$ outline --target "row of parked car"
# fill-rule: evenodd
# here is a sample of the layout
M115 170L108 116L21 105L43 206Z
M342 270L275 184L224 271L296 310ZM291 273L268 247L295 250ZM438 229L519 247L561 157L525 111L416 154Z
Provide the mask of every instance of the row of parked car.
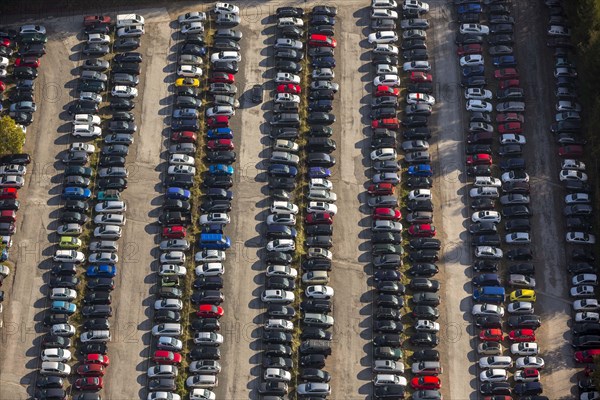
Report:
M336 143L331 138L335 116L328 112L333 109L333 98L339 87L333 82L335 61L333 54L337 43L333 37L337 8L317 5L308 16L301 7L281 7L276 10L278 34L275 43L275 94L270 136L272 140L272 149L268 171L269 187L272 200L267 226L266 284L261 299L268 304L267 313L269 317L264 326L265 357L263 359L264 381L258 389L265 399L281 399L288 393L293 371L298 365L294 365L291 343L296 311L290 304L295 300L294 291L299 274L297 269L291 266L294 256L297 224L305 224L307 256L302 260L302 280L305 298L300 304L302 329L299 350L299 374L296 389L298 395L324 399L331 393L329 373L322 370L327 356L331 354L332 304L333 289L327 285L332 261L331 251L336 195L332 191L330 167L336 163L331 153L336 149ZM307 162L309 188L307 210L301 210L291 201L302 162ZM295 141L299 138L301 90L308 88L309 108L308 122L310 131L305 150ZM302 62L307 52L313 66L311 83L301 81ZM299 153L306 150L309 154L306 160L301 159ZM298 213L305 216L303 220L297 220ZM308 28L308 44L304 39Z
M90 159L97 150L95 144L83 142L72 142L63 161L65 165L62 197L63 207L57 232L59 240L53 259L55 263L51 271L50 294L51 303L50 314L44 319L44 324L50 326L51 335L44 338L43 362L40 371L41 376L36 383L40 388L39 398L49 399L64 398L63 378L75 372L79 377L74 381L73 389L83 392L77 397L88 400L101 398L97 391L104 387L103 377L110 363L106 343L112 339L108 317L112 316L111 293L115 286L114 278L117 274L118 246L117 239L121 237L122 228L126 222L125 212L127 208L119 193L127 187L125 161L136 128L131 113L118 111L113 114L107 125L110 134L104 135L99 156L98 170L94 171L89 165ZM75 103L68 108L74 114L72 136L77 139L83 138L96 140L102 133L99 111L109 80L105 72L109 67L109 61L100 59L87 59L80 65L80 77L77 88L79 96ZM78 312L75 300L79 300L78 286L80 282L77 266L86 264L85 271L86 293L79 302L84 305L80 311L84 319L79 340L82 363L74 372L68 363L74 356L70 351L70 338L76 334L76 327L69 322L69 317ZM111 112L114 100L137 97L137 90L132 86L125 86L115 83L111 76ZM113 61L126 60L134 63L139 74L140 53L122 53L114 56ZM88 222L94 223L93 236L95 240L88 244L79 238ZM110 17L95 17L106 21L96 23L110 32ZM89 17L84 17L84 26L89 29ZM87 33L88 42L94 37L94 33ZM92 208L93 204L93 221L88 215ZM128 95L124 97L122 91L126 91ZM92 189L95 185L95 197Z
M233 177L233 163L236 159L230 122L239 104L236 99L235 74L241 60L239 42L242 37L241 32L228 28L239 24L239 7L225 3L216 3L210 14L197 11L189 12L178 17L182 42L179 48L175 86L175 103L171 117L171 129L165 198L162 214L159 218L162 228L158 299L154 302L154 325L152 333L156 340L153 360L155 364L148 369L148 399L181 399L176 392L175 378L180 374L178 367L182 360L183 342L179 339L185 327L181 325L183 306L183 281L188 273L186 266L186 254L193 246L187 238L192 219L190 190L194 183L197 160L197 131L204 128L200 126L200 111L204 94L200 92L200 77L208 75L208 105L205 110L207 127L206 154L208 169L203 179L204 195L199 207L201 212L198 223L201 228L194 260L197 264L194 271L193 293L190 300L197 310L190 326L193 332L193 348L189 350L190 363L185 384L191 400L217 399L213 389L218 386L218 375L221 371L219 348L225 339L220 333L219 318L225 313L221 303L226 299L222 291L225 271L226 251L231 245L230 238L224 234L224 227L231 222L228 213L231 209ZM205 25L214 22L217 29L213 37L211 55L206 46Z
M509 4L497 2L482 8L479 2L471 2L482 9L469 17L460 12L467 4L455 1L462 22L459 26L458 51L466 108L470 116L468 132L466 139L467 173L472 183L469 193L470 205L473 210L469 231L476 260L473 266L473 306L471 312L476 327L480 330L478 337L480 393L490 399L512 399L511 394L526 398L543 399L539 372L544 366L535 337L535 331L541 324L540 316L534 314L535 291L534 264L527 263L509 265L505 282L500 278L498 261L504 258L503 246L510 247L506 257L511 260L532 260L531 250L526 246L530 243L530 220L529 175L525 172L526 163L522 156L527 140L523 134L524 114L524 92L521 86L512 44L514 19ZM490 60L483 54L486 47L494 69L493 76L497 84L496 94L487 88L485 64ZM494 151L500 156L501 178L493 177L492 155ZM510 301L506 308L509 315L507 319L508 335L504 338L502 329L505 319L504 300ZM501 343L505 338L509 343L508 355L503 355L504 350ZM509 383L508 369L515 367L513 384ZM495 122L490 118L495 104L496 112ZM506 298L505 286L510 287L512 291ZM500 221L506 219L503 233ZM496 212L497 200L502 210ZM486 18L489 25L481 23Z
M376 292L374 322L373 352L374 396L379 399L402 399L407 395L409 383L414 391L413 399L441 399L441 368L439 352L435 348L439 342L439 296L440 282L434 278L438 272L437 261L441 243L435 238L436 230L433 224L432 180L431 156L428 150L432 134L427 122L435 103L426 42L429 20L425 18L430 5L417 1L404 1L398 5L395 1L373 0L371 10L371 33L368 39L373 44L372 63L375 71L373 100L371 107L372 131L370 156L374 172L369 191L368 206L373 209L371 231L373 274ZM407 175L403 184L409 189L406 200L408 215L403 216L410 226L404 229L396 188L401 182L397 148L404 152L404 160L408 165ZM405 273L409 276L412 304L405 304L406 288L401 282L403 275L400 271L404 255L402 244L403 232L410 236L408 260L412 263ZM410 372L413 376L409 382L405 376L402 347L409 344L415 348ZM400 338L404 332L401 308L409 307L414 323L407 329L408 339L404 344ZM401 103L400 76L404 72L410 79L404 104ZM404 112L401 122L396 116L401 107ZM395 45L402 36L401 48ZM399 34L394 30L397 24L400 29ZM400 67L400 57L405 61Z
M556 102L555 106L556 114L551 129L552 133L557 139L562 138L563 142L558 141L559 148L558 153L561 158L561 168L559 179L568 193L564 196L564 213L567 231L565 239L571 250L571 260L567 266L567 270L570 274L570 294L573 298L573 318L571 326L572 340L575 362L588 365L577 379L578 400L600 399L600 393L590 375L594 369L593 362L600 353L600 307L597 289L598 282L597 267L594 263L596 255L588 248L596 242L591 217L593 213L591 188L588 182L588 174L586 166L581 160L584 156L585 140L582 136L581 106L578 102L578 74L573 58L570 28L560 1L544 0L549 16L547 33L548 37L548 44L554 48L554 70ZM563 145L565 137L573 138L569 144Z

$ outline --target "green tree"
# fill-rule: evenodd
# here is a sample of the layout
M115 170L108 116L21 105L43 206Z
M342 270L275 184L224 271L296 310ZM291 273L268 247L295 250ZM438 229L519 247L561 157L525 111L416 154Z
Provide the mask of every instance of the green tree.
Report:
M20 126L19 127L13 119L7 116L0 118L0 155L15 153L21 153L25 140L25 134Z

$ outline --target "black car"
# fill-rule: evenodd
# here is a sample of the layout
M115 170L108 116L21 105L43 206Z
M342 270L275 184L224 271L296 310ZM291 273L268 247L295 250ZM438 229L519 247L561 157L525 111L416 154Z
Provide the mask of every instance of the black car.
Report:
M109 104L109 108L112 110L117 110L122 111L120 110L128 111L132 110L135 106L134 102L130 100L122 98L111 98L111 100Z
M439 272L439 268L437 265L429 263L417 263L419 264L414 264L411 268L406 271L407 275L415 277L431 277Z
M175 175L171 176L168 176L165 183L168 187L180 187L188 189L192 187L194 183L194 177L191 175ZM215 176L211 176L204 179L203 183L208 186L208 182L212 181L208 178L212 178ZM231 181L231 176L225 176L225 178L230 178ZM217 184L213 184L212 186L217 186ZM230 187L230 185L226 187Z
M287 357L291 356L292 352L291 347L286 345L278 344L267 344L263 349L266 356L280 356Z
M413 303L419 305L426 305L435 306L439 305L440 301L440 297L437 293L429 292L417 292L413 294Z
M470 234L477 235L484 234L497 233L497 229L496 225L492 222L478 222L480 223L475 223L470 225L468 229Z
M199 277L194 280L193 284L194 288L199 289L223 289L223 281L222 277L216 276L210 276L208 277Z
M189 356L190 354L190 359L194 361L197 360L207 359L208 360L217 360L221 358L220 349L215 347L203 346L197 346L190 351Z
M265 343L278 344L288 344L292 342L293 338L290 333L274 331L266 331L266 329L263 333L262 339Z
M593 273L595 273L597 269L596 266L591 264L587 262L579 262L577 263L570 263L567 268L568 272L572 274Z
M475 318L475 325L479 328L485 329L486 328L501 328L502 322L502 320L500 316L496 315L480 315Z
M402 385L394 384L388 384L384 385L375 387L375 398L380 399L401 399L405 397L406 391L406 387Z
M57 277L52 277L49 283L49 287L52 288L74 288L79 284L79 280L77 277L71 276L55 276Z
M275 67L277 71L283 72L287 72L296 74L302 71L302 67L299 63L292 61L285 60L281 60L276 63ZM262 95L261 98L262 100Z
M304 33L304 32L301 27L293 26L287 26L280 28L279 34L280 32L281 37L291 38L296 39L301 38Z
M510 316L508 319L508 326L512 328L524 328L535 329L541 327L541 318L536 315L519 315L515 316Z
M106 330L110 329L110 324L108 320L109 319L104 318L102 319L90 319L85 321L83 325L83 329L86 330Z
M220 330L220 324L217 318L204 318L202 319L196 319L191 322L190 327L193 331L208 332L214 332Z
M440 285L439 281L422 277L415 277L409 282L409 287L414 290L419 290L425 292L436 292L440 289Z
M64 324L69 322L69 315L67 314L50 314L45 317L43 321L43 325L48 326L54 325L57 324Z
M380 293L377 297L375 302L377 306L385 307L389 307L402 308L404 305L404 300L401 296L393 294Z
M63 378L62 378L58 376L41 376L36 382L36 386L40 388L62 388L63 384Z
M72 276L76 274L77 272L77 267L75 264L71 263L62 263L54 266L51 270L51 274L55 276Z
M71 347L71 340L70 338L48 334L42 337L41 344L41 348L67 348Z
M89 114L98 114L98 106L95 102L86 100L78 100L68 108L68 112L70 115L84 113Z
M600 334L600 323L577 323L572 326L572 333L575 335L581 335Z
M127 188L127 180L123 178L115 177L110 177L108 178L102 178L97 180L96 182L98 189L103 190L115 189L116 190L121 191Z
M109 292L101 291L95 291L97 292L87 293L83 299L83 303L87 305L95 305L99 304L102 305L106 305L111 304L112 300L111 294Z
M302 268L306 271L318 271L316 270L325 271L330 271L332 268L331 261L327 259L315 258L311 259L303 260Z
M300 336L301 340L313 339L318 340L328 340L328 341L332 340L332 333L321 328L317 327L304 327L301 332Z
M161 309L162 310L156 310L154 313L153 318L155 322L172 323L176 323L181 321L181 316L180 312L177 311Z
M114 41L113 45L113 49L116 51L129 50L133 50L137 49L140 45L140 39L138 38L133 38L129 37L127 38L119 38Z
M309 367L320 368L324 367L326 358L324 355L318 354L310 354L312 355L308 355L300 357L300 361L299 362L300 366L305 367Z
M93 291L110 291L114 290L115 284L114 280L111 278L94 278L87 281L87 286L88 290Z
M441 249L441 242L439 239L431 238L415 238L410 240L409 244L412 249L432 249L437 250Z
M434 307L422 305L413 306L412 315L414 318L436 320L439 316L439 310Z
M94 317L105 317L112 316L112 310L111 306L107 305L94 305L90 306L83 306L82 311L83 316L87 318Z
M499 165L501 169L501 170L505 171L512 170L523 170L526 168L526 164L524 159L522 158L511 158L507 159L501 160Z
M109 167L113 166L118 167L124 167L126 161L124 157L120 156L100 156L99 159L99 165L103 167Z
M511 232L517 232L528 231L532 228L531 227L529 219L525 218L516 218L518 219L513 219L508 221L505 223L505 227L506 231Z
M384 280L376 283L376 289L378 293L395 294L401 295L405 293L405 289L404 285L396 281L390 281Z
M520 396L533 395L537 395L543 393L543 388L541 382L526 382L524 383L519 383L515 385L513 391L516 395Z
M41 400L61 400L66 398L66 391L61 388L45 388L36 390L36 394L35 398Z
M333 36L334 34L334 27L331 25L317 25L319 26L314 26L309 29L308 34L311 35L315 34L329 36Z
M424 93L429 94L433 93L433 84L430 82L419 82L417 83L409 83L406 88L408 93Z
M276 15L278 18L287 17L301 17L304 15L304 11L302 8L296 7L280 7L276 9Z
M331 311L332 307L331 301L326 299L308 299L301 302L300 306L300 310L307 312L327 313Z
M313 382L329 382L331 378L330 374L328 372L315 368L303 368L300 374L300 378L304 381Z
M512 392L512 387L510 383L506 382L487 382L480 385L480 393L486 395L510 395Z
M517 264L509 265L509 269L508 274L513 274L534 275L535 271L535 268L533 264L529 263L521 263Z

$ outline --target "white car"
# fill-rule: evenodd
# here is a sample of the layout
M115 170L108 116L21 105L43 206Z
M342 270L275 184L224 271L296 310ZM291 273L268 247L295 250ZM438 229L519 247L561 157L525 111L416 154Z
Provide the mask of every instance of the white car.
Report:
M292 321L287 320L283 319L269 319L266 324L262 327L266 330L286 331L290 331L294 329L294 325Z
M475 248L475 257L479 258L494 259L500 259L503 257L503 253L501 249L496 247L490 246L478 246L476 247Z
M276 74L275 81L277 83L287 83L300 84L300 77L297 75L291 73L285 72L279 72Z
M297 153L299 150L299 145L291 140L278 139L273 142L272 148L274 152L275 151L292 152Z
M402 9L405 10L415 10L419 12L420 13L424 13L428 12L430 8L428 3L424 2L422 2L419 0L404 0L402 5Z
M90 44L96 44L105 45L111 43L111 38L109 35L97 33L93 33L88 35L87 43Z
M568 170L572 170L585 171L586 167L585 163L582 162L577 160L571 159L564 159L563 161L562 159L561 169Z
M388 9L373 9L371 16L371 19L394 19L392 20L398 19L398 15L397 11L392 10Z
M587 273L589 274L579 274L573 277L572 278L572 285L592 285L594 286L598 285L598 276L595 274Z
M309 190L330 190L334 187L331 181L327 179L323 178L311 178L309 182Z
M439 332L440 328L440 324L439 323L428 320L417 320L414 324L414 329L419 332L427 332L432 333Z
M204 32L204 26L202 22L200 21L195 21L193 22L185 23L181 25L181 33L185 35L190 34L200 34Z
M13 175L5 175L1 177L0 178L0 187L13 187L20 188L24 186L25 182L23 176Z
M535 374L530 374L523 370L516 370L513 376L515 382L538 382L540 379L540 374L539 370L535 370Z
M212 63L223 61L230 62L240 62L241 60L241 56L239 52L233 51L223 51L216 53L212 54L210 59Z
M87 153L90 154L94 153L96 149L94 145L80 142L75 142L71 144L69 151L73 152L78 151L82 151Z
M329 80L334 79L335 75L334 71L330 68L315 68L317 69L313 69L311 76L315 80L319 79L324 80Z
M393 31L378 31L380 32L375 32L368 35L368 39L369 43L386 44L390 43L394 43L398 41L398 35Z
M205 263L201 265L196 266L195 271L196 276L200 277L201 276L221 276L226 272L222 263L214 262L210 263Z
M399 49L398 47L391 44L377 44L373 49L373 53L378 54L394 55L398 55L399 53Z
M270 212L274 214L296 214L300 211L297 205L293 203L284 201L273 201L273 202L270 208Z
M312 201L308 203L307 210L308 213L315 212L326 212L331 214L334 215L337 213L337 206L334 204L324 202Z
M565 236L567 243L585 244L589 244L591 245L596 243L596 239L594 234L588 234L584 232L567 232Z
M167 174L170 175L195 175L196 171L196 168L191 166L185 165L172 165L168 167Z
M409 62L405 62L403 65L403 71L407 72L414 71L429 71L431 70L431 66L429 62L427 61L411 61Z
M382 386L393 385L404 386L404 387L408 385L408 381L405 377L393 374L377 374L373 380L374 386Z
M111 95L114 97L125 98L130 98L128 99L134 98L138 96L138 91L136 88L128 86L122 85L118 85L113 87L111 91Z
M413 104L424 103L432 106L435 105L436 100L433 96L423 93L409 93L406 98L407 103L409 104Z
M0 68L4 69L7 68L10 62L10 60L6 57L0 57Z
M524 357L518 357L515 363L515 367L518 369L533 368L537 369L541 369L543 368L545 364L544 360L540 357L532 356L528 356Z
M84 92L80 92L79 100L86 101L90 101L94 102L98 104L102 102L102 96L99 94L93 92L83 91Z
M332 252L326 249L318 247L309 247L307 250L307 257L312 258L325 258L331 260L332 260L333 256Z
M145 32L144 25L134 25L130 26L127 26L117 29L116 33L118 38L123 37L138 37L142 36Z
M571 287L570 291L570 295L573 297L594 297L595 295L595 287L590 285L583 285L581 286L577 286Z
M264 381L287 382L291 382L291 373L281 368L266 368L264 372Z
M501 175L501 179L503 183L512 182L529 182L529 175L526 173L522 171L510 171L506 172Z
M566 195L564 199L566 204L587 204L591 203L591 199L592 200L590 195L586 193L574 193Z
M510 274L508 280L508 284L512 286L516 286L520 287L533 289L536 285L536 281L535 278L521 274Z
M295 241L292 239L277 239L268 242L266 247L267 251L281 251L285 252L290 251L294 251L295 249Z
M487 176L476 176L474 180L473 185L476 187L484 187L488 186L495 187L501 187L502 183L500 179Z
M267 225L281 225L294 226L296 223L296 219L295 215L291 214L270 214L267 218Z
M81 263L85 261L85 256L83 252L72 250L56 250L55 255L54 253L53 260L56 262L77 263Z
M171 337L176 336L180 336L182 332L182 328L181 324L175 323L162 323L153 326L151 331L153 336L167 336Z
M201 225L220 224L229 224L231 220L229 215L226 213L207 213L209 214L204 214L199 217L199 222Z
M464 93L465 99L484 100L492 99L493 96L491 91L486 89L478 88L467 88Z
M559 100L556 105L556 111L562 112L566 111L570 111L581 112L582 108L580 104L576 102L564 100Z
M408 200L430 200L432 199L432 195L431 190L427 189L414 189L416 190L411 190L408 194Z
M190 391L190 400L216 400L216 397L217 398L215 393L207 389L199 388L194 388L194 389Z
M501 222L501 217L499 212L495 211L477 211L472 214L471 218L472 222L476 223L479 222L492 222L497 224Z
M73 130L72 135L77 138L87 137L88 138L92 138L98 137L102 135L102 130L99 125L87 124L75 124Z
M226 14L228 13L239 14L239 7L232 4L227 3L223 2L217 2L214 7L213 12L216 14Z
M461 67L470 66L475 66L484 65L484 60L483 55L479 54L472 54L461 57L459 60L459 63ZM488 89L488 92L490 92L490 97L488 98L491 98L491 93ZM482 91L484 90L482 89L478 89ZM469 90L471 89L467 89L467 91Z
M159 391L154 392L148 393L147 398L146 400L181 400L181 396L175 393L169 392ZM163 366L168 366L166 365L160 365ZM208 397L205 398L208 399Z
M195 159L189 155L181 154L175 153L177 154L171 154L167 162L171 165L184 165L191 166L195 165Z
M560 171L559 177L560 181L567 181L569 180L574 181L578 181L587 182L588 178L587 174L583 172L575 170L564 170L564 169Z
M513 314L533 314L534 312L534 304L531 302L518 301L516 302L512 302L507 306L508 313Z
M186 259L185 253L182 251L167 251L169 252L165 252L161 253L159 260L161 264L184 264Z
M154 304L154 309L157 310L165 309L170 310L174 310L178 311L183 309L183 304L182 300L178 299L166 298L167 299L156 300Z
M600 309L600 304L598 300L596 299L580 299L582 300L577 300L573 301L573 307L574 311L599 311Z
M68 349L54 348L48 348L43 350L42 351L41 356L41 360L44 362L48 361L53 362L66 362L70 361L71 357L71 353Z
M492 112L493 107L491 103L482 100L478 100L470 99L471 100L467 100L466 106L466 110L468 111L481 112Z
M395 149L393 148L383 148L372 151L370 154L370 157L372 161L381 161L396 160L397 158L397 153Z
M173 365L154 365L156 366L148 367L147 374L149 378L175 378L178 374L178 367Z
M266 303L286 303L288 304L293 302L295 298L294 293L290 291L286 291L277 289L278 290L269 289L271 290L265 290L261 295L261 300Z
M305 293L306 297L310 298L319 299L331 299L334 295L334 290L332 287L323 285L312 285L305 288Z
M390 360L374 360L372 370L376 372L400 373L400 374L404 373L405 368L403 363Z
M398 74L398 68L395 66L388 64L377 64L375 73L376 75L393 74Z
M512 354L515 355L525 356L530 355L537 355L539 350L538 344L534 342L523 342L519 343L515 343L511 345L510 349Z
M298 276L298 272L296 269L286 265L271 264L267 266L266 272L266 276L277 276L294 279Z
M26 175L27 171L27 169L24 165L12 164L6 164L8 165L4 165L0 166L0 175L13 175L22 176Z
M188 270L184 267L179 265L171 264L164 264L159 267L159 273L158 271L159 276L178 276L182 277L186 275L187 271Z
M120 226L111 224L106 224L103 226L99 226L94 229L94 237L98 238L107 239L116 239L120 238L122 234L122 230Z
M117 253L105 252L95 252L89 254L88 259L88 263L93 264L100 264L98 263L107 264L116 264L119 259Z
M565 27L566 26L558 25L550 25L546 33L550 36L568 37L572 34L571 33L570 29Z
M53 288L49 296L51 300L56 300L71 301L77 298L77 293L74 289L64 288Z
M181 25L186 23L197 22L202 22L206 20L207 18L206 13L202 12L192 11L194 12L189 12L185 14L180 15L178 18L178 23Z
M46 29L44 26L38 25L28 24L30 25L24 25L20 27L19 32L20 35L27 34L35 33L39 34L46 35Z
M50 333L53 335L59 336L70 337L74 335L76 331L75 327L73 325L67 324L56 324L51 326Z
M225 251L208 249L196 253L194 258L196 262L204 262L225 261L226 259L226 255Z
M476 316L483 315L497 315L501 317L504 316L504 307L492 304L485 303L483 304L477 304L473 305L472 310L472 315Z
M218 105L208 108L207 107L206 113L205 111L207 117L220 116L231 116L235 115L235 111L234 107L227 105Z
M177 74L178 76L187 77L192 77L197 78L202 76L203 75L203 71L201 67L196 66L192 65L180 65L177 70Z
M287 93L277 93L274 98L274 102L277 103L282 103L289 102L300 103L300 96L298 95Z
M374 78L373 83L374 86L384 85L389 86L399 86L400 84L400 79L398 75L390 74L386 74L388 75L379 75Z
M527 143L526 138L524 135L516 134L502 134L499 140L501 145L506 144L518 144L523 145Z
M513 364L511 357L507 356L489 356L485 357L481 357L478 363L480 368L511 368Z
M101 213L120 212L124 212L128 209L124 201L115 200L111 200L107 201L100 202L96 205L94 209L96 213Z
M282 17L278 19L278 22L277 27L280 28L291 26L299 27L300 28L304 26L304 23L302 19L297 17Z
M459 30L460 34L488 35L490 32L489 26L480 24L474 23L465 23L467 24L462 24L459 26Z
M506 234L505 237L505 242L508 244L527 244L531 243L531 239L529 233L527 232L512 232L514 233Z
M39 371L40 375L54 375L64 377L69 376L71 372L71 368L68 364L57 362L42 362L42 364Z
M600 313L592 312L577 312L575 315L575 322L600 322Z
M506 382L508 379L508 373L506 369L489 369L480 373L479 378L481 382Z
M94 125L98 125L102 122L99 116L90 114L76 114L74 117L73 121L73 125L89 124Z

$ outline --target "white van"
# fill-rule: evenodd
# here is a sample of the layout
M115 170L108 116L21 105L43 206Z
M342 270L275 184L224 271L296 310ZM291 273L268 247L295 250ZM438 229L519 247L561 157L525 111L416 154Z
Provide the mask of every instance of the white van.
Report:
M136 14L121 14L116 16L116 27L119 28L129 26L140 25L144 25L145 21L144 17L141 16Z

